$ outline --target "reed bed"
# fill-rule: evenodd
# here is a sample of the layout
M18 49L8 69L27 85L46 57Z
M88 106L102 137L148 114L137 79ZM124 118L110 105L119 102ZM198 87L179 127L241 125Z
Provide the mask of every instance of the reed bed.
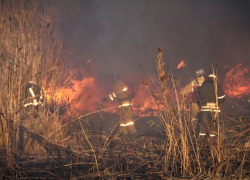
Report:
M32 107L24 107L24 100L25 88L29 81L33 81L42 87L51 89L51 93L57 90L62 84L63 74L65 67L64 57L62 51L62 44L59 40L59 32L57 32L46 10L41 7L37 1L22 0L18 1L1 1L0 6L1 20L0 24L1 38L0 42L1 52L0 65L1 71L0 78L1 83L0 88L1 134L2 152L6 157L8 167L12 167L15 163L14 156L21 154L20 149L20 140L29 136L27 133L20 136L20 130L19 126L21 125L39 134L45 138L53 129L61 126L61 120L59 114L59 105L55 102L51 103L49 107L45 101L44 106L40 106L38 110ZM52 138L54 143L58 142L61 137L59 133ZM32 146L36 142L32 140L29 142L24 142ZM34 151L28 145L26 151ZM35 152L39 152L37 148Z

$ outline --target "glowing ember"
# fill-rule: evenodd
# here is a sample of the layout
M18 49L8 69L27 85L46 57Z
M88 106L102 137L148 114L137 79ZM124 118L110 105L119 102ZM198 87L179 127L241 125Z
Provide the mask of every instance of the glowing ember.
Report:
M87 65L90 61L91 63L91 59L90 59L86 62Z
M179 69L186 66L185 61L182 60L178 65L176 68L177 69Z
M244 66L240 63L234 68L233 68L227 72L225 77L224 84L224 89L227 95L228 96L232 98L238 98L238 99L244 96L250 96L250 72L248 68Z

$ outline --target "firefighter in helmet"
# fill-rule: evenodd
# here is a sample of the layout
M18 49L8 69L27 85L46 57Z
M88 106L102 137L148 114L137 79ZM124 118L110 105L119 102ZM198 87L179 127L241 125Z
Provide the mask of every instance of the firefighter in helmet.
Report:
M36 107L37 110L38 108L38 106L43 104L44 102L43 92L39 85L34 82L35 81L30 81L27 85L25 90L25 94L24 107Z
M203 81L201 81L200 76L205 75L205 73L204 69L200 69L200 70L196 72L195 77L197 77L193 80L183 88L180 92L181 95L184 96L188 96L187 100L188 99L190 103L191 114L190 112L191 117L191 121L192 127L194 131L195 135L196 134L198 130L197 131L198 114L200 110L197 103L198 96L197 91L198 87L202 85Z
M43 92L39 85L33 81L29 81L26 87L24 95L24 102L23 107L25 107L25 111L27 112L34 109L38 111L38 107L41 105L43 105L44 101ZM24 149L24 133L22 128L20 128L19 135L19 143L20 153L22 153ZM24 114L23 119L26 119L27 115L28 114ZM24 121L21 121L21 125L22 123Z
M119 103L120 113L119 119L120 123L120 132L124 135L130 135L138 133L134 125L134 121L133 121L131 116L132 110L132 105L131 101L133 97L133 96L130 92L129 86L125 82L121 80L120 75L116 75L118 74L112 76L113 88L113 93L109 95L109 97L112 101L115 99L117 99Z
M207 76L201 71L203 70L199 70L196 72L197 76L197 81L202 84L199 86L197 90L198 96L197 103L200 109L200 111L198 121L198 127L199 137L212 137L216 136L215 126L216 126L215 120L217 116L220 111L220 108L225 101L225 94L223 90L219 84L217 82L217 77L213 74Z

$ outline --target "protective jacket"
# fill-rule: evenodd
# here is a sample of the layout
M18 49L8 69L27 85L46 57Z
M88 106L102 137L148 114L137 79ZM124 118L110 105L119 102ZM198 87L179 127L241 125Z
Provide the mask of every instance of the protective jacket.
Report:
M122 80L118 79L118 80L114 82L113 87L113 93L109 95L109 96L112 101L115 97L117 99L121 107L122 105L123 107L132 105L131 103L131 99L132 99L129 93L128 92L128 88Z
M216 105L218 99L218 107L220 107L225 101L225 94L223 90L219 84L217 84L217 93L215 89L216 85L213 79L214 78L209 77L203 82L202 86L198 87L198 101L197 99L198 104L201 108L202 109L207 108L205 107L209 108L209 105L214 104ZM217 108L216 106L215 108Z
M132 111L131 108L132 102L131 104L132 97L129 92L131 92L128 88L129 86L124 83L121 79L119 79L115 81L113 85L113 93L109 95L110 99L112 100L116 98L118 100L120 109L120 115L119 119L120 123L120 128L121 133L126 134L132 134L137 132L135 128L134 123L131 116Z

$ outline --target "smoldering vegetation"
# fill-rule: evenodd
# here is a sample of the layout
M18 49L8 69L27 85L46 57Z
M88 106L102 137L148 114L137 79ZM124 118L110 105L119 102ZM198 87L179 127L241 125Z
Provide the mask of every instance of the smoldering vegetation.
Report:
M62 52L62 42L60 42L60 30L50 18L51 13L55 11L54 7L41 6L38 2L25 0L15 1L1 1L0 38L0 66L1 70L0 105L1 118L0 125L0 140L1 146L0 169L1 179L150 179L241 179L249 177L249 151L250 145L248 141L250 128L248 123L249 116L222 112L216 122L218 126L218 137L212 141L208 140L204 146L199 146L192 127L188 99L179 95L181 87L179 79L165 65L161 51L158 51L155 63L157 72L157 78L152 78L148 81L142 81L143 85L148 92L152 105L156 107L156 116L142 116L134 115L136 126L143 135L133 138L127 138L119 135L119 128L118 115L114 113L108 113L97 107L95 112L78 112L67 104L67 102L61 103L55 94L63 87L70 87L75 77L68 72L67 56ZM24 107L24 93L26 85L31 79L46 90L44 96L47 100L41 107ZM110 129L104 128L107 123ZM80 102L84 104L84 99Z

